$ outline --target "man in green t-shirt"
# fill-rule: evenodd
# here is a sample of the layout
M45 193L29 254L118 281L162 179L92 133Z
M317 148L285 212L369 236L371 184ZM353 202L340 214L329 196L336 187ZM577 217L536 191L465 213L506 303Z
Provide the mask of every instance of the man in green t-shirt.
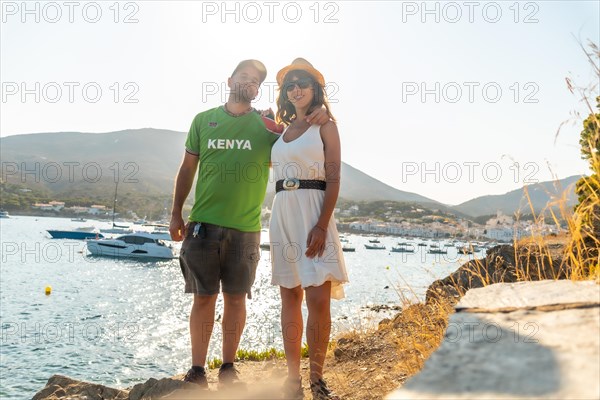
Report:
M223 340L223 363L219 371L219 384L231 384L239 379L233 364L246 318L245 297L250 297L259 258L260 226L261 209L268 180L271 148L279 135L268 129L267 124L274 130L273 121L265 120L251 106L251 101L257 96L259 87L266 77L266 68L259 60L245 60L240 62L228 80L230 91L228 101L224 105L198 114L193 120L186 140L184 157L176 179L170 228L172 240L183 241L180 254L180 265L185 281L185 292L195 294L190 317L190 330L192 353L192 366L183 380L208 388L204 367L215 318L215 304L222 284L224 307L222 322ZM182 208L194 181L198 170L194 204L187 225L182 219ZM330 119L322 108L309 116L309 122L321 125Z

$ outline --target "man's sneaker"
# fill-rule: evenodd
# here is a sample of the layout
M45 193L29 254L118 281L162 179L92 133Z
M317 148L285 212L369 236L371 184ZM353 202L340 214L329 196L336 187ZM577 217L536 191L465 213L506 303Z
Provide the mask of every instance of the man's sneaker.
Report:
M302 386L302 379L300 378L296 379L292 379L288 378L285 382L282 389L284 399L293 400L304 400L304 392Z
M219 386L224 387L229 386L233 386L242 385L244 383L240 382L238 374L239 374L238 370L235 368L233 363L226 363L221 366L219 370L218 377Z
M312 392L313 400L340 400L340 397L336 395L328 388L326 383L323 379L319 379L317 382L313 382L310 387Z
M204 370L200 371L196 371L192 367L186 374L183 380L184 382L193 383L198 385L202 388L208 389L208 383L205 371Z

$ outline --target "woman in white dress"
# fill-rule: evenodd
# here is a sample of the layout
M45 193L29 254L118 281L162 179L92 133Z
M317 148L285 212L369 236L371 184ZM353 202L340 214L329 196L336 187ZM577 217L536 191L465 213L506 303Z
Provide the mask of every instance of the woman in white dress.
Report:
M337 399L323 380L323 367L331 329L330 298L340 299L344 297L342 284L348 281L341 245L333 214L339 191L340 183L341 152L339 135L335 120L331 114L324 90L325 83L322 74L307 61L299 58L276 74L279 87L277 122L285 124L286 128L279 140L273 145L271 157L277 192L273 203L270 230L272 266L272 283L279 286L282 300L281 323L288 370L288 379L284 388L288 397L302 398L302 384L300 376L300 365L303 325L301 306L305 293L308 312L306 335L309 352L311 389L314 399ZM331 120L322 126L308 124L304 119L307 114L324 106Z

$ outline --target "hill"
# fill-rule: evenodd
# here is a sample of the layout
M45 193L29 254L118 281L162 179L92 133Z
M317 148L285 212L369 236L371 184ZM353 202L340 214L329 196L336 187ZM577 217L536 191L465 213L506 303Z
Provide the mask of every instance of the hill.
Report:
M452 207L455 210L473 217L485 215L495 215L498 210L508 215L518 212L525 214L531 213L531 207L537 212L543 210L549 203L561 197L562 193L566 191L567 207L573 207L577 202L577 197L574 192L575 188L575 184L581 176L572 176L558 181L549 181L528 185L516 190L511 191L501 195L490 195L478 197Z

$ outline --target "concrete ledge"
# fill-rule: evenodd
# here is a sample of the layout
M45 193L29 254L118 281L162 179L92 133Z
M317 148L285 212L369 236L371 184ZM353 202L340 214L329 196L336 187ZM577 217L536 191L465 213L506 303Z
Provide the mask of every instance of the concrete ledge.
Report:
M456 311L467 311L471 308L490 310L508 308L533 308L551 305L584 304L600 305L600 297L599 286L594 282L590 281L578 282L567 280L544 280L532 282L519 282L507 284L495 284L482 288L469 290L455 307Z
M539 281L492 285L468 291L456 308L460 311L481 310L483 312L457 312L451 316L442 346L426 361L424 369L401 388L389 395L388 399L559 399L600 399L600 287L593 282L551 281ZM547 304L564 305L562 309L542 311ZM513 312L493 311L512 307ZM579 308L568 305L587 304Z

